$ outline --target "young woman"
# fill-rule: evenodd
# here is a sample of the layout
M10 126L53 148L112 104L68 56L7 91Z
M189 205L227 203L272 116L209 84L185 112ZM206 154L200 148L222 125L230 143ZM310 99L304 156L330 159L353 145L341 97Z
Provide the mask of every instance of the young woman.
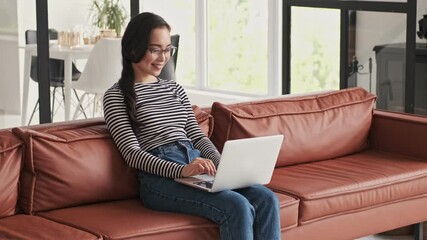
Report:
M175 47L171 45L169 24L161 17L152 13L141 13L130 20L122 39L122 54L123 68L120 80L106 92L104 98L104 110L106 123L118 148L128 165L139 170L140 198L145 207L155 210L177 212L205 217L219 225L221 238L233 240L264 239L269 240L280 239L279 203L275 194L264 186L258 185L241 189L210 193L174 182L173 178L191 176L203 173L214 175L221 156L212 143L203 133L197 123L190 103L184 89L174 81L157 78L164 66L174 53Z

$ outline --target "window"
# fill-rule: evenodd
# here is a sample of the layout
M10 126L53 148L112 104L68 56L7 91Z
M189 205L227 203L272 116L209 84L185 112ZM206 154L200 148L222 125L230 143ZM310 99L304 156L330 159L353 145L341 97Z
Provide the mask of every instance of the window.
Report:
M291 32L291 93L299 93L318 90L335 89L339 89L340 45L340 12L336 9L323 9L304 7L292 7Z
M158 14L165 18L172 26L172 33L181 35L178 56L176 80L187 87L203 90L254 96L265 95L276 95L282 93L278 87L281 80L278 69L281 52L279 49L280 43L277 39L280 37L279 0L271 1L248 0L244 1L226 0L207 1L203 0L177 0L173 1L163 0L142 0L142 11L150 11Z

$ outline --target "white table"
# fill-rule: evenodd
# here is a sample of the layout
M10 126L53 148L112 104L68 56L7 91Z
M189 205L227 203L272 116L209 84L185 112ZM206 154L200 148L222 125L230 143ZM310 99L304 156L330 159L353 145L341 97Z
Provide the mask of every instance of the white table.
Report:
M65 119L66 121L70 120L71 96L72 70L72 66L73 60L80 59L87 59L92 51L93 45L84 45L86 46L71 48L67 48L55 46L50 47L49 52L49 57L51 58L64 60L64 83L65 101L64 105L65 111ZM26 126L26 122L28 105L29 84L30 78L31 60L32 56L37 56L37 44L29 44L20 48L25 49L25 54L23 88L23 94L22 113L21 124Z

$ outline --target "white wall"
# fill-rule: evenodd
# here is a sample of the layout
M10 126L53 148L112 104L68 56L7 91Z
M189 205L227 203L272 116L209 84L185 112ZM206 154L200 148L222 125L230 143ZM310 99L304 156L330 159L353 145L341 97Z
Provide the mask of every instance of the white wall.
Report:
M233 103L242 101L246 101L254 99L255 98L250 97L246 97L212 92L202 91L191 89L186 89L187 94L189 99L191 103L202 107L209 107L214 103L212 102Z
M15 0L0 0L0 53L0 110L6 113L13 114L19 114L20 110L20 98L16 98L19 94L20 89L19 78L19 72L17 66L19 65L18 52L18 38L17 17L15 13L17 12L17 5Z
M17 33L17 16L16 18L17 7L16 0L0 0L0 34L3 35L16 35Z
M20 110L21 100L15 96L19 96L20 87L19 80L19 73L17 69L19 62L17 47L17 36L0 36L0 78L0 107L5 113L12 114L19 114Z

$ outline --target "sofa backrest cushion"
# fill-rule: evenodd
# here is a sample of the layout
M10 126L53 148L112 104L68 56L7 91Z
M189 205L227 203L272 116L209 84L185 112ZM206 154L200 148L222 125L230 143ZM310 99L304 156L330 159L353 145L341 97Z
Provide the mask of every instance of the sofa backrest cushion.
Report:
M277 167L334 158L360 151L367 145L367 136L371 124L373 108L376 97L362 88L352 88L348 89L333 91L326 93L294 97L287 97L225 105L217 102L213 104L211 112L214 118L215 125L211 140L221 152L226 140L278 134L283 134L285 139L276 164Z
M201 129L207 137L211 137L213 131L214 125L214 121L213 116L202 109L198 106L197 105L193 105L192 107L197 121Z
M127 166L111 137L109 131L102 118L36 125L30 127L14 128L13 132L25 142L25 153L23 170L21 178L22 186L20 201L20 206L24 212L31 213L98 202L133 198L138 196L138 181L136 175L136 170ZM213 130L213 116L196 106L192 106L196 119L203 132L210 138ZM16 175L19 176L19 169Z
M130 168L123 159L112 139L108 129L103 120L97 121L96 120L57 123L24 128L14 128L13 132L24 141L26 145L23 171L21 177L22 190L20 200L20 206L24 212L31 213L98 202L134 198L138 196L138 182L135 169Z
M23 143L19 139L14 136L10 130L1 130L0 133L0 218L10 216L15 214L17 210L17 206L19 190L19 180L20 172L22 164L22 147Z

